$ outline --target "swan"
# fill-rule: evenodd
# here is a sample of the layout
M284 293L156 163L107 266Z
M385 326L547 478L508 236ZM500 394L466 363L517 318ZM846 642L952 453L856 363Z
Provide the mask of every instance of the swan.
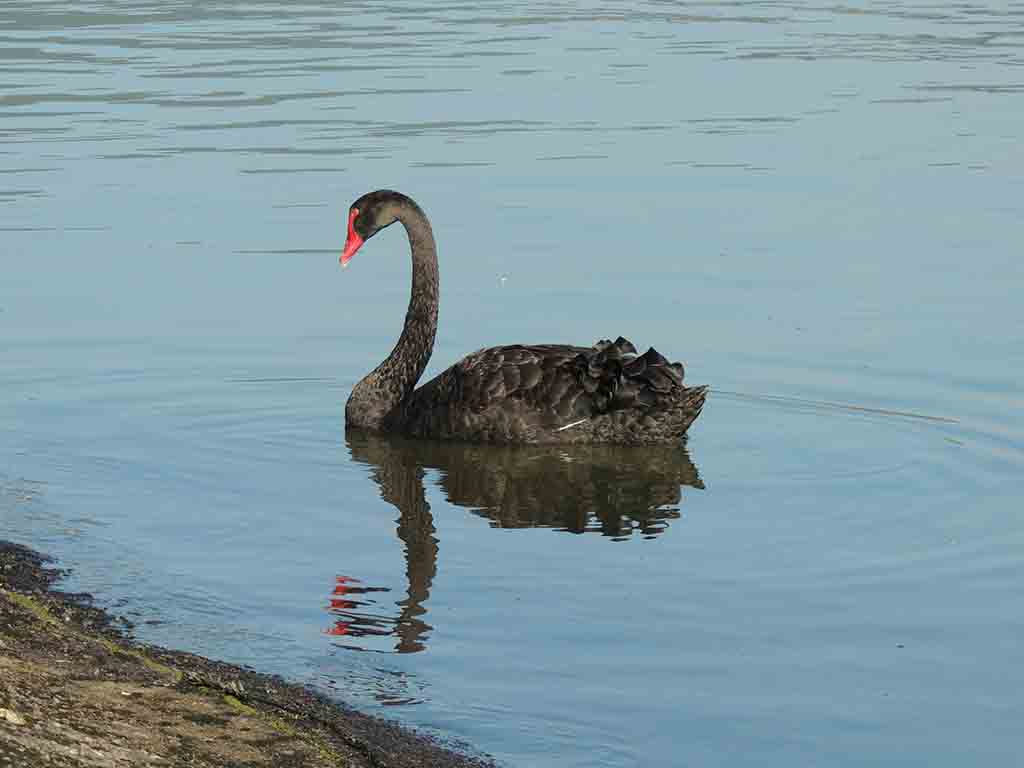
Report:
M431 357L436 334L439 299L437 248L430 223L422 208L408 196L392 190L378 190L359 197L349 208L347 237L340 260L344 268L369 238L397 221L407 232L412 258L411 295L401 335L388 357L354 386L345 408L346 427L418 437L482 443L531 444L661 444L679 441L703 409L707 386L684 387L682 363L671 363L651 347L641 356L627 339L602 340L590 347L556 344L518 344L481 349L469 355L416 389L416 385Z

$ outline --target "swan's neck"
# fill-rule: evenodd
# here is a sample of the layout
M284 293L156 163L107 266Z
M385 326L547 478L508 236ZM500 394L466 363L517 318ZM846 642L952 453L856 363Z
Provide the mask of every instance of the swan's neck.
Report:
M424 213L411 200L408 205L400 205L396 213L398 221L403 224L410 242L412 261L412 279L411 294L402 332L393 350L382 363L354 387L346 407L346 421L349 425L379 430L412 392L430 359L435 339L438 313L438 270L436 246L431 227Z

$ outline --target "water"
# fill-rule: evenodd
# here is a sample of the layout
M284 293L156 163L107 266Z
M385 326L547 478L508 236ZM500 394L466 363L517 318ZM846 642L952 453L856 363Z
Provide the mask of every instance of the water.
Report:
M1024 3L825 3L472 4L291 4L0 3L0 510L3 535L47 550L75 569L71 583L138 621L138 636L287 674L347 700L525 766L1007 764L1016 759L1023 671L1021 480L1024 458L1021 227L1024 222ZM337 265L349 202L384 185L417 197L432 217L442 259L442 317L432 373L482 345L535 341L586 343L620 334L686 362L688 380L715 388L685 450L652 452L509 450L427 446L343 434L342 405L350 386L388 351L401 325L410 269L401 231L380 234L342 274Z

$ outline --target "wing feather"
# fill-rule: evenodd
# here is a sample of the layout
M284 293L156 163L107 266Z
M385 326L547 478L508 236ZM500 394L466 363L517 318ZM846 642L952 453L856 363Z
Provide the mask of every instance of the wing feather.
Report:
M466 357L449 371L460 383L450 391L465 407L478 412L507 399L516 399L521 405L558 422L571 415L583 419L619 409L656 407L663 396L670 396L683 386L683 365L669 361L652 348L642 355L637 355L635 345L620 336L616 341L601 340L589 348L564 345L516 345L483 349Z

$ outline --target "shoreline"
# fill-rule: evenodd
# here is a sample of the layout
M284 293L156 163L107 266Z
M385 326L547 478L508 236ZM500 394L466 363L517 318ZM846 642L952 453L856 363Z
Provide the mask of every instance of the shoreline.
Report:
M223 766L344 766L348 768L495 768L490 758L464 754L433 738L387 720L359 712L301 685L236 665L136 641L120 628L123 620L93 605L91 595L66 593L55 587L67 572L53 565L51 558L23 545L0 540L0 766L97 766L184 765L213 768Z

